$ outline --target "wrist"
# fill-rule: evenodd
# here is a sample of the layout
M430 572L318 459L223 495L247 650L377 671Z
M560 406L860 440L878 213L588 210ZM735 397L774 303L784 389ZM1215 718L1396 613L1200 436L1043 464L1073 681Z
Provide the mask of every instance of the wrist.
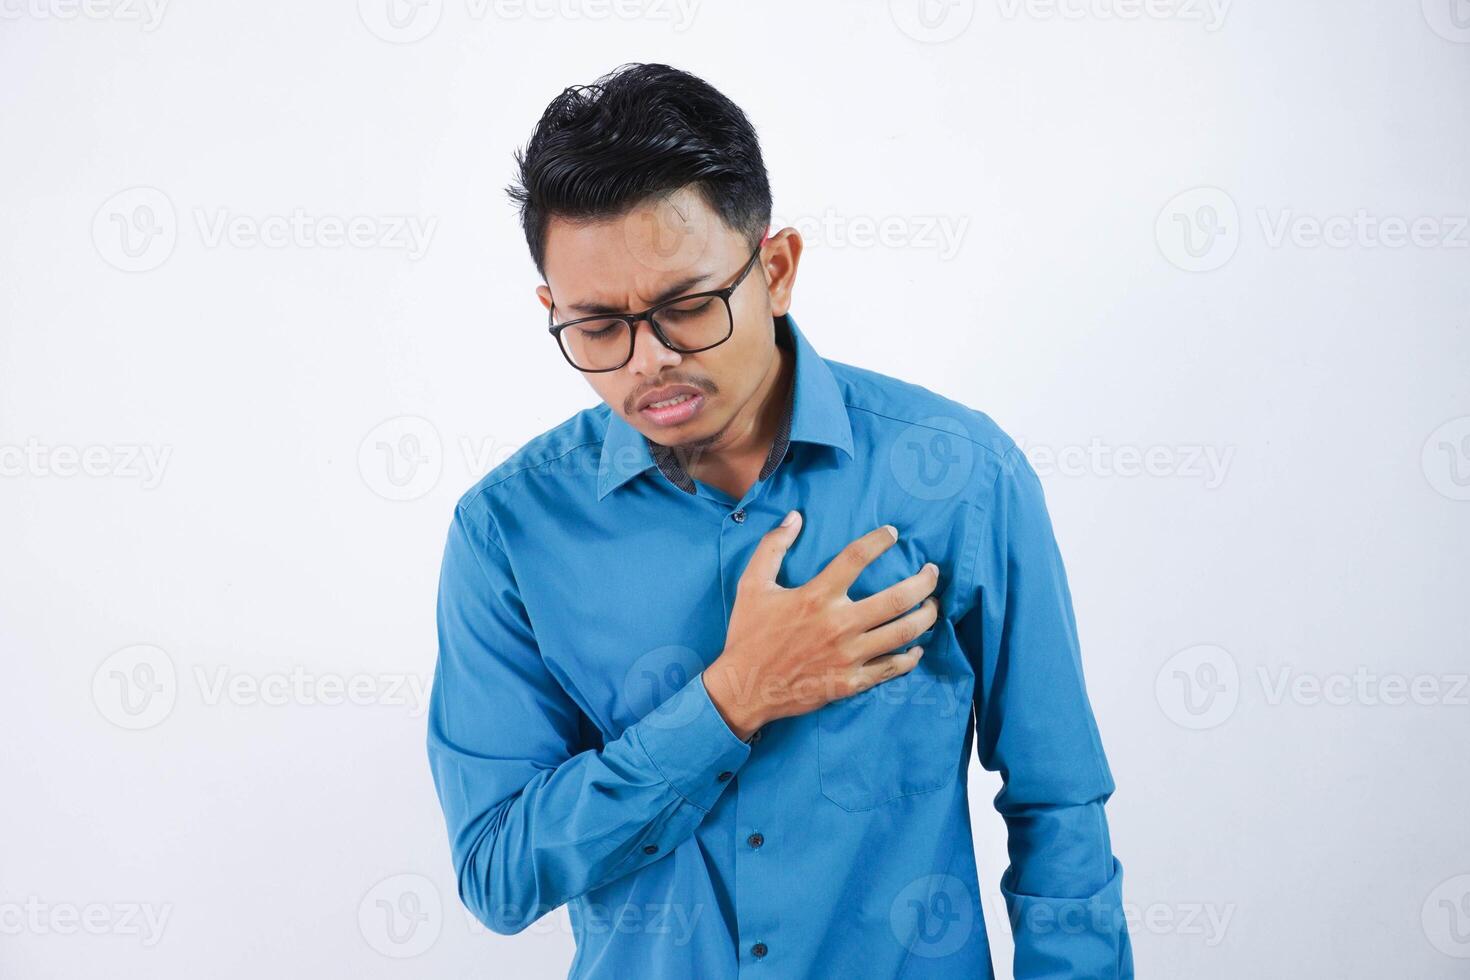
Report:
M744 703L738 692L738 688L722 656L704 670L704 684L711 701L731 731L744 742L764 723L753 705Z

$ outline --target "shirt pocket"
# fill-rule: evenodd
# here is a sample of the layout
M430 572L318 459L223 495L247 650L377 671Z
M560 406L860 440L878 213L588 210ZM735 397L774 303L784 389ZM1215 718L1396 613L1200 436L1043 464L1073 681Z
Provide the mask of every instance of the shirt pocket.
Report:
M911 644L925 649L915 669L852 696L828 704L816 711L819 786L824 797L847 811L868 810L902 797L931 792L950 784L964 768L965 746L973 695L973 673L957 641L949 610L953 601L945 586L953 578L943 559L926 557L898 542L866 568L848 592L856 602L914 574L928 559L940 563L939 616L934 625Z

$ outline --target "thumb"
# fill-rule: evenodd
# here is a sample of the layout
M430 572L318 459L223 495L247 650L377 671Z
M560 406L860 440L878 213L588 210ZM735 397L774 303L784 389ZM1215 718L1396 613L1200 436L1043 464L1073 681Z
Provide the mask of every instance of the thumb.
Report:
M764 534L749 562L743 577L764 584L774 584L786 553L794 542L802 526L802 517L799 511L793 510L788 513L782 523Z

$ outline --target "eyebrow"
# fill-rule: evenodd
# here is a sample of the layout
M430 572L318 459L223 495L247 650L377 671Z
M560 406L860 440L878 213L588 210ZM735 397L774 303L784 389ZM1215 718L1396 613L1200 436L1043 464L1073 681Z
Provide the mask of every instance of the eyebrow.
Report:
M651 307L690 291L711 278L713 273L704 274L685 278L674 283L655 298L650 305ZM631 312L622 307L589 301L576 303L556 304L565 310L573 310L590 315L610 315Z

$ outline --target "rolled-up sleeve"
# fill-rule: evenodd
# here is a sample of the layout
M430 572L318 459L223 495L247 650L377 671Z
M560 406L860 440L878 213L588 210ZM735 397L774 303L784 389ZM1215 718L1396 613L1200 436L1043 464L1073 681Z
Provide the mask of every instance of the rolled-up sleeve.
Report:
M1021 452L1013 448L997 461L993 488L982 496L973 569L966 586L975 602L957 624L957 633L977 676L975 706L977 756L986 769L999 772L1004 783L994 802L1008 829L1009 866L999 881L1015 939L1014 975L1019 980L1131 980L1133 963L1122 898L1122 867L1113 854L1104 806L1115 788L1085 687L1071 596L1038 478Z
M518 932L549 911L591 889L657 861L693 833L752 750L728 726L709 698L700 673L646 716L603 745L586 718L542 658L507 555L483 498L467 497L456 506L443 558L437 603L438 653L428 715L427 747L432 776L445 817L461 900L489 929L506 934Z

